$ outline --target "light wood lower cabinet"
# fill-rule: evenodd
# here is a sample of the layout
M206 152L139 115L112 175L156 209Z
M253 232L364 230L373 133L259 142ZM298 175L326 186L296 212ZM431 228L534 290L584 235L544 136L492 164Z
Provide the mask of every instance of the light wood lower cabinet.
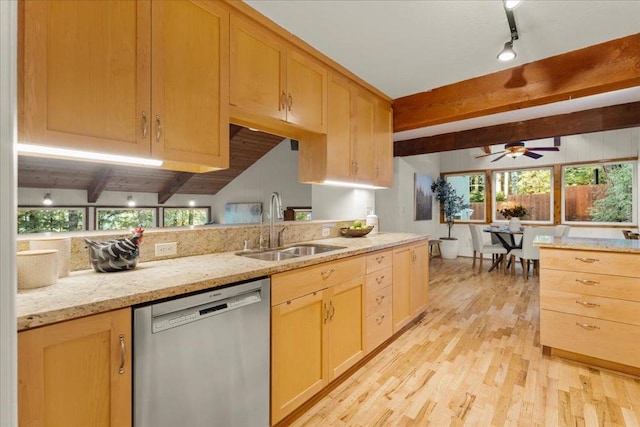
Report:
M425 310L428 298L428 255L427 242L420 242L399 247L393 250L393 333L397 332Z
M367 353L372 351L389 338L390 338L393 332L392 321L392 285L393 269L392 265L393 253L390 249L372 254L367 256L367 273L365 281L365 345Z
M314 276L314 272L324 272L324 276L350 271L353 277L327 287L321 283L310 293L279 303L272 301L272 330L271 334L272 424L276 423L290 413L361 359L365 353L363 329L364 317L364 258L356 257L345 260L300 270L278 274L272 277L272 287L277 296L278 289L291 284L297 278L302 282ZM356 267L350 269L345 266Z
M131 425L131 311L127 308L24 331L18 334L18 384L19 420L21 426L111 426L118 427Z
M640 320L637 315L640 311L640 274L638 254L587 251L541 248L540 299L540 332L542 345L574 354L595 358L587 361L599 364L610 362L634 368L640 367Z

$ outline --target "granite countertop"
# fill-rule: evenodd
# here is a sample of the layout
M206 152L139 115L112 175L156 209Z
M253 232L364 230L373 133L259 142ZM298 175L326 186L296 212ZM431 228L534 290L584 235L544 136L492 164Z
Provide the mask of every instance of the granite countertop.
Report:
M16 300L17 326L19 331L53 323L108 311L254 278L266 276L285 271L374 251L416 241L427 240L429 236L403 233L382 233L361 238L340 237L298 243L315 243L346 247L330 252L280 261L263 261L235 255L235 251L141 263L133 270L114 273L97 273L92 270L73 271L68 277L59 279L56 284L41 288L18 291Z
M567 249L571 249L591 251L598 251L640 254L640 240L600 238L561 237L545 236L535 236L534 245L544 248Z

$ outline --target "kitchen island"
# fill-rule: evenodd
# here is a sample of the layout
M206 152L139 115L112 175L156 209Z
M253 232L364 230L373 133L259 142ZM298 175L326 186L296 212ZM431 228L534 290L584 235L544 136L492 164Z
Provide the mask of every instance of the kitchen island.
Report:
M533 244L540 246L540 337L544 352L567 358L636 375L640 374L640 286L640 241L621 239L575 238L555 238L551 236L538 236Z

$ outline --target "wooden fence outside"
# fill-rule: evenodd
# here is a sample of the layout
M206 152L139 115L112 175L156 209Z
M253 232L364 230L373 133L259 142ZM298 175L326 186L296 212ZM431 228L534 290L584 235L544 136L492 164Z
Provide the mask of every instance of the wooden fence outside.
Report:
M565 187L565 217L567 221L590 221L589 210L595 201L606 197L606 193L607 185L581 185L579 186L569 186ZM497 211L506 205L521 204L526 208L529 214L525 218L525 220L536 221L550 221L550 198L548 194L527 194L523 195L509 195L506 201L497 202L496 205L496 220L505 220ZM474 210L470 220L482 220L485 212L485 202L472 202L469 207ZM556 200L555 203L560 203L560 200ZM488 223L492 218L487 218Z

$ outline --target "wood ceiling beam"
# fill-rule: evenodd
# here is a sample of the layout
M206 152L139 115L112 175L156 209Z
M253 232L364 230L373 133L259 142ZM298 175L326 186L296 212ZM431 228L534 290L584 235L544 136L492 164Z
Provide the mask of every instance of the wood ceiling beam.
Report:
M108 166L100 169L97 173L87 189L87 203L95 203L98 199L108 183L111 178L113 177L115 170L113 167Z
M168 182L163 189L158 192L158 204L163 204L177 192L195 173L183 172L176 172L175 176L171 179Z
M631 87L640 86L640 33L628 36L479 77L396 99L393 104L394 112L394 132L404 131L524 108L547 104Z
M529 120L503 124L451 133L394 142L394 156L398 157L480 147L510 142L523 141L554 137L626 128L640 126L640 102L630 103Z

